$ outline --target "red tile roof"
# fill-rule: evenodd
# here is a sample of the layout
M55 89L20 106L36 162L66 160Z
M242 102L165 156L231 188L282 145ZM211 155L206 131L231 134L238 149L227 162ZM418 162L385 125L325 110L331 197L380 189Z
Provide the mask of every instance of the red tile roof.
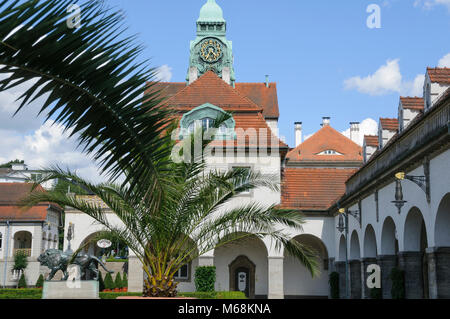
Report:
M380 124L382 128L383 129L391 131L397 131L398 129L398 119L392 118L380 118Z
M272 146L272 141L277 143L278 147L288 148L288 145L278 139L271 130L264 118L261 108L248 98L244 96L237 90L226 83L210 70L190 85L184 88L170 98L165 101L168 106L175 109L178 113L177 119L180 120L183 114L197 107L206 103L210 103L219 107L228 112L232 112L236 124L235 131L237 134L237 138L232 146ZM214 141L211 146L228 145L226 141Z
M279 118L279 113L276 83L270 83L268 88L264 83L235 83L235 89L240 96L247 98L257 105L262 109L264 118ZM186 82L157 82L159 83L148 82L149 86L146 91L146 94L156 91L161 90L161 95L171 98L178 93L187 87ZM230 87L229 85L222 81L224 83Z
M287 160L292 161L358 161L362 162L362 148L351 140L340 133L328 125L326 125L313 135L287 154ZM317 155L317 154L327 150L333 150L344 155Z
M279 112L276 83L270 83L268 88L265 83L236 83L235 86L236 88L242 95L247 97L263 109L263 116L266 118L279 118Z
M439 83L450 84L450 68L427 68L427 72L430 78L431 82Z
M318 210L322 211L326 210L340 197L345 193L345 182L351 175L357 171L356 169L340 169L318 168L314 169L306 168L287 168L283 171L281 193L281 207L287 209L312 210Z
M378 149L379 143L378 136L375 136L365 135L364 138L365 145L370 146L377 147Z
M33 221L39 221L46 220L49 203L43 203L34 206L26 210L22 207L17 206L18 202L29 194L31 190L32 184L28 183L0 183L0 219L22 220ZM45 190L39 185L33 192L45 192ZM53 205L56 209L60 209L58 205Z
M406 109L423 110L424 108L424 99L419 97L400 97L400 101L402 105L403 108Z

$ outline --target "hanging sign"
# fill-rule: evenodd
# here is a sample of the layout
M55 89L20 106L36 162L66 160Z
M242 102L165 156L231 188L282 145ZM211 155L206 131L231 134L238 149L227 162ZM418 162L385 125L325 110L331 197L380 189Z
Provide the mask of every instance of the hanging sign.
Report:
M106 239L102 239L98 241L97 242L97 246L101 248L107 248L111 247L112 244L111 241L110 241Z

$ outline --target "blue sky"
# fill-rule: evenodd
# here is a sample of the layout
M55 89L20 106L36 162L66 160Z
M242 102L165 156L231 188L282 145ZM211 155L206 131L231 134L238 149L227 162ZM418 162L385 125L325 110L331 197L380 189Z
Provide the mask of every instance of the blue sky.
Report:
M354 0L341 1L329 0L304 1L294 0L270 1L266 0L216 0L223 10L228 26L227 39L232 40L237 82L263 82L266 74L270 74L270 80L277 82L280 111L280 134L285 136L290 145L294 145L293 122L303 121L305 135L319 130L322 116L330 116L334 127L341 131L347 129L350 121L362 121L367 118L396 117L399 95L410 95L414 90L408 88L419 74L423 74L427 66L437 66L440 60L450 52L448 37L450 29L450 1L442 0L419 1L413 0L368 1ZM166 65L171 68L171 81L184 81L188 65L189 43L195 36L195 23L204 0L179 1L125 0L109 0L108 3L125 11L130 32L139 34L139 38L147 47L144 56L151 59L155 66ZM345 80L357 76L363 78L374 73L389 60L394 61L388 71L397 67L402 77L401 86L397 80L391 84L392 89L385 88L374 94L360 93L357 88L346 89ZM371 4L378 4L381 9L381 29L369 29L365 23L369 15L365 9Z
M379 117L396 117L399 95L420 95L426 66L450 66L450 0L317 0L313 1L297 0L216 0L223 9L228 26L227 38L233 42L236 78L238 82L263 82L267 73L272 81L277 82L280 113L280 135L284 136L290 147L294 146L294 121L303 121L304 136L319 130L322 116L331 116L331 125L340 131L348 129L350 121L364 121L363 133L373 133ZM195 38L195 24L201 7L207 0L168 0L164 1L146 0L104 0L107 5L124 10L129 34L138 34L138 39L146 48L139 59L150 59L153 66L163 66L165 80L184 81L188 66L190 40ZM34 169L56 163L66 165L78 171L80 175L98 180L96 166L75 148L76 140L67 138L62 128L43 123L43 117L36 118L37 105L30 107L11 118L23 88L0 93L0 162L21 158ZM369 15L366 11L369 4L377 4L381 9L381 29L368 29L366 22Z

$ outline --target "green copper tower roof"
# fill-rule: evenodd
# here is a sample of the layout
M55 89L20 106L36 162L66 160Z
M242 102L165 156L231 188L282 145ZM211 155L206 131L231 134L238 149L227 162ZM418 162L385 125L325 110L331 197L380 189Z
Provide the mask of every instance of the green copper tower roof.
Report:
M221 8L215 1L216 0L208 0L206 4L204 4L200 11L200 15L198 20L196 21L199 22L225 22L224 18L223 17L223 12Z

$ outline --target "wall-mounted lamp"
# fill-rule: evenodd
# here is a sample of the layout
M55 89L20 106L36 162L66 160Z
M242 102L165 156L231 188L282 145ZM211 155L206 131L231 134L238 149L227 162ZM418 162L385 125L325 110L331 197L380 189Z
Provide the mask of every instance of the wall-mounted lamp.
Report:
M403 195L401 181L406 179L412 181L417 185L424 191L426 195L427 201L429 203L431 198L430 195L430 177L429 164L429 160L426 160L424 164L424 174L426 175L420 176L416 176L408 175L404 172L399 172L395 174L396 184L395 200L391 202L398 208L398 213L401 214L401 209L407 201L403 200Z

